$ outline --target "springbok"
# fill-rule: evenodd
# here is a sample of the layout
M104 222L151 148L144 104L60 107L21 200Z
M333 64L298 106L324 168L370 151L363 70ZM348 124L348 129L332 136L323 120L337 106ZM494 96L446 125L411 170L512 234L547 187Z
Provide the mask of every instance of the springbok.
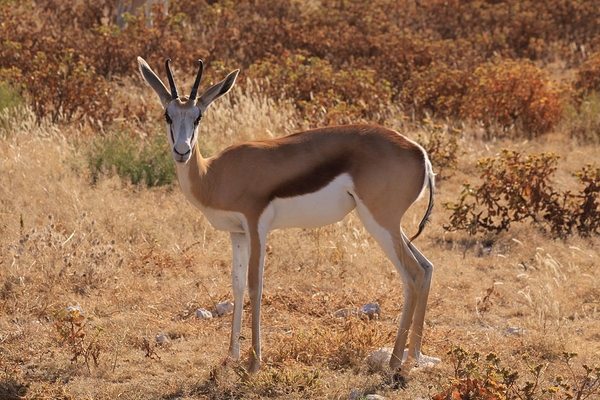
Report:
M421 356L421 340L433 266L411 242L422 232L433 208L434 175L428 156L422 147L395 131L374 125L349 125L314 129L279 138L237 144L210 158L203 158L198 145L198 127L201 119L213 101L227 93L235 83L239 70L233 71L223 80L197 96L203 69L202 60L189 97L179 97L170 67L170 59L165 60L170 91L144 60L138 56L139 69L143 77L156 93L165 111L166 131L181 188L186 198L203 213L214 228L230 232L233 252L232 282L234 298L234 310L229 355L239 361L243 301L247 280L252 316L252 342L250 351L249 372L256 372L261 366L260 319L266 239L269 230L293 227L314 228L340 221L355 208L361 221L402 276L405 301L390 365L393 372L402 366L405 346L410 336L407 358L418 362ZM428 187L430 195L428 207L416 234L409 241L399 226L403 215Z

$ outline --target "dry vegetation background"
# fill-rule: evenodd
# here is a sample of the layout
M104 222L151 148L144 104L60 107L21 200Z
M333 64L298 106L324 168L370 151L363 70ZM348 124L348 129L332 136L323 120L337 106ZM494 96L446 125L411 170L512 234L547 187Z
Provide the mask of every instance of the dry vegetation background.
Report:
M593 0L377 1L170 1L168 17L155 10L152 23L130 14L125 30L115 28L113 2L0 0L0 398L123 399L236 398L355 398L376 393L391 399L595 399L599 397L600 334L599 209L600 101L600 10ZM207 156L237 141L284 135L303 128L350 122L375 122L394 128L428 147L438 175L435 217L416 244L436 267L426 319L424 353L443 359L437 367L413 372L407 389L394 388L383 373L372 371L364 358L374 349L392 344L402 307L401 279L354 216L322 229L277 231L270 234L263 303L264 369L248 379L241 365L224 364L232 317L197 320L194 311L231 299L229 235L213 229L179 192L157 100L137 75L135 61L140 54L161 74L165 57L171 57L180 86L190 85L199 56L206 61L204 88L235 67L243 69L236 89L212 107L201 125L202 147ZM335 316L339 309L352 309L376 300L383 310L377 320ZM422 201L405 217L404 230L413 232L427 205ZM249 313L245 313L243 334L249 335Z

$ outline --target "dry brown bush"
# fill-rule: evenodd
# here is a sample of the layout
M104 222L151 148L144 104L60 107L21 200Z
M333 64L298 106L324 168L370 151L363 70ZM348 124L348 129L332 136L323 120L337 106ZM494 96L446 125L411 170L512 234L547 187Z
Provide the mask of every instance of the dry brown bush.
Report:
M248 76L259 80L268 96L274 98L293 98L301 114L310 121L318 121L327 125L345 123L354 123L364 121L376 121L381 123L385 120L387 108L391 98L391 88L388 82L375 79L376 72L370 69L364 70L334 71L329 63L316 57L307 57L300 55L287 56L283 61L270 58L252 66L248 72Z
M464 184L458 203L451 202L443 203L444 208L452 211L447 229L452 230L464 230L474 235L483 232L500 232L509 229L512 224L527 221L559 238L570 234L577 233L583 236L591 236L600 234L600 204L597 200L600 194L600 169L590 163L573 173L581 185L577 191L567 191L558 189L552 181L553 174L556 173L559 156L554 153L530 154L523 157L518 153L504 149L497 157L478 160L477 165L481 185L473 187L471 183Z
M597 52L590 55L589 59L581 64L577 71L577 77L574 83L575 88L581 96L594 92L600 92L600 52Z
M171 2L171 15L153 14L152 25L143 16L129 16L126 29L118 29L114 23L114 4L105 0L90 6L81 0L70 5L52 0L37 2L23 0L3 3L0 7L2 40L0 51L0 75L8 78L30 96L39 119L50 114L55 121L86 120L105 125L117 117L112 82L136 74L135 55L162 62L167 57L177 58L176 69L186 72L193 71L197 57L207 61L207 78L212 80L224 70L239 67L250 71L241 78L271 75L299 83L298 96L291 96L310 122L324 124L353 120L383 121L382 110L387 108L389 97L408 114L420 119L427 114L437 118L459 119L470 116L505 129L516 121L520 128L517 135L534 136L549 131L560 117L560 93L548 88L551 83L542 70L513 59L550 60L559 57L576 66L597 47L597 26L590 23L598 11L586 3L557 0L552 2L446 2L432 1L420 3L379 0L375 2L308 2L288 1L192 2L185 0ZM520 103L528 99L519 89L528 87L534 97L529 108ZM500 56L495 79L489 76L491 58ZM491 95L505 100L511 109L507 110L500 104L487 104ZM280 83L265 86L265 90L285 89L286 95L294 91ZM498 74L508 75L514 84L504 85L497 82ZM480 80L495 89L477 90ZM319 106L324 106L331 116L324 118ZM485 110L472 115L473 104ZM312 79L304 67L314 68ZM582 73L595 71L584 65ZM320 60L310 66L304 60ZM481 70L488 70L488 76L478 75ZM53 85L44 84L51 76ZM544 98L551 104L540 105Z
M511 133L515 136L526 136L530 138L551 131L562 118L563 104L560 87L552 83L544 71L537 68L530 63L502 59L501 63L491 62L480 65L474 72L472 78L472 84L468 88L460 108L460 116L480 121L488 132L493 131L494 127L506 133Z

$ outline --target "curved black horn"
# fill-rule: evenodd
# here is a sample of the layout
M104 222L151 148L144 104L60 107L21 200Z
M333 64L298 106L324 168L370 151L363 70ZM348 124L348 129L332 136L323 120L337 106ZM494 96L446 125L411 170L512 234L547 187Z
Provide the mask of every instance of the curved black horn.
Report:
M171 95L172 99L176 99L179 97L177 91L176 87L170 67L170 63L171 59L167 58L165 63L166 67L166 70L171 90Z
M198 60L199 64L199 68L198 73L196 78L191 92L190 97L191 100L195 100L197 95L197 91L199 86L203 71L203 61L200 59Z

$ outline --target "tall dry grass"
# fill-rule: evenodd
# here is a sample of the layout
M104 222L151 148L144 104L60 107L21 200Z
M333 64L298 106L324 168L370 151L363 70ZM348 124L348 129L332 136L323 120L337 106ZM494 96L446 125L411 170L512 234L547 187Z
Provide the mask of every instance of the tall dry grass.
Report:
M177 187L152 188L134 187L110 173L92 186L83 160L90 127L60 127L44 122L38 123L28 108L0 116L0 341L0 395L9 398L249 398L270 397L347 399L352 390L400 399L426 398L440 391L453 372L446 354L453 344L481 353L495 351L503 361L518 367L523 353L548 366L548 376L563 371L560 358L563 351L580 353L578 361L592 365L600 362L600 274L597 269L598 239L571 237L564 241L550 240L532 226L522 225L497 237L475 238L442 230L447 215L437 205L433 220L416 244L436 267L426 319L424 351L443 360L436 368L413 373L407 389L399 391L383 384L384 378L369 369L364 357L375 348L392 345L402 307L402 284L399 276L353 214L336 224L315 230L294 229L270 233L263 304L264 369L248 379L242 365L224 363L229 339L231 317L202 321L194 318L195 309L231 299L229 234L217 231L181 195ZM201 127L203 147L211 154L239 140L280 136L303 126L302 118L286 103L267 98L250 85L236 89L210 109ZM598 154L598 146L567 141L563 132L533 141L481 141L467 128L460 139L462 152L455 177L439 182L437 204L455 199L465 178L471 180L477 158L493 155L505 146L526 152L556 151L564 155L557 178L569 182L569 173ZM56 330L68 307L77 307L87 318L82 343L99 345L98 365L76 362L68 340ZM135 135L163 134L159 104L138 85L128 92L143 99L149 122L132 129ZM382 306L382 317L373 321L335 317L337 309L357 307L374 300ZM421 202L405 217L404 230L414 232L427 204ZM249 313L244 314L243 345L249 346ZM397 126L414 139L420 134L398 121ZM168 338L159 345L157 335Z

